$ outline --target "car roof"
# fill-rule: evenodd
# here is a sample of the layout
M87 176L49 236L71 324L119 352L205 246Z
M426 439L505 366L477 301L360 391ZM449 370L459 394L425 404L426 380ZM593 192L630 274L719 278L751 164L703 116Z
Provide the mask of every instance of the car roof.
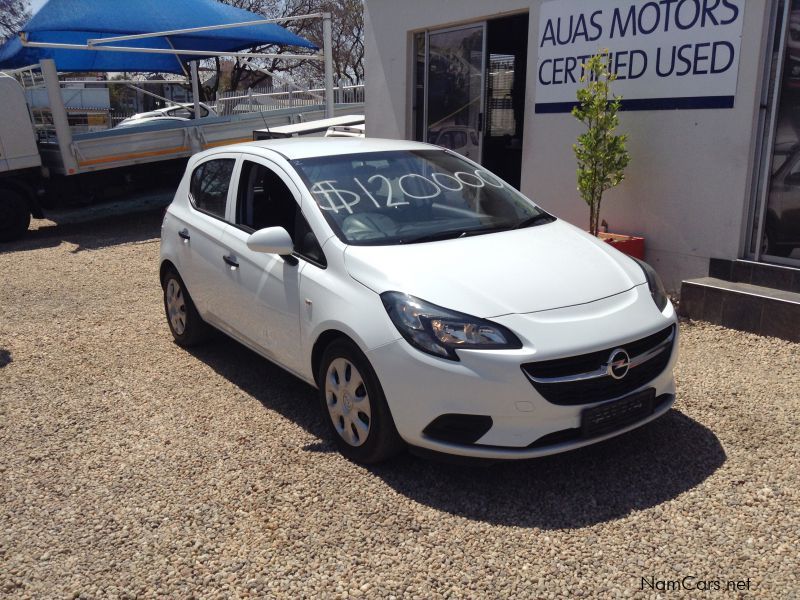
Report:
M374 138L345 138L305 137L307 138L289 138L254 141L228 146L223 146L204 152L205 155L221 152L247 152L269 156L270 150L278 153L290 160L317 157L387 151L437 149L439 147L419 142Z

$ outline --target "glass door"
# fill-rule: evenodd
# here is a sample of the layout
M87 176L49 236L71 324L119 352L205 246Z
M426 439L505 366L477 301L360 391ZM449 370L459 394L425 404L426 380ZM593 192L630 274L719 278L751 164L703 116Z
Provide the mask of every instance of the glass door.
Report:
M770 112L765 129L759 198L756 208L749 254L756 260L792 265L800 265L800 0L782 0L775 5L774 46L770 57L768 93L770 97Z
M427 67L425 71L424 141L451 149L477 162L481 161L481 132L483 125L483 83L485 47L485 23L475 25L431 32L427 35Z

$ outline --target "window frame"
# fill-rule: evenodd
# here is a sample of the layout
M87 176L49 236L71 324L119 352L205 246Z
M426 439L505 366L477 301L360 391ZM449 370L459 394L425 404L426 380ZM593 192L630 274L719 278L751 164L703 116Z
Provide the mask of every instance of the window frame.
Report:
M318 261L294 249L291 256L314 265L319 268L327 269L327 261L318 233L314 230L308 217L304 211L303 194L291 177L281 165L267 158L257 154L241 153L234 172L235 182L235 189L229 189L228 208L226 215L227 223L233 227L249 234L253 234L256 230L248 226L237 223L237 217L239 198L239 191L245 160L254 163L270 170L275 173L288 189L295 201L296 209L304 219L309 229L314 235L321 252L322 260ZM295 232L289 232L292 237Z

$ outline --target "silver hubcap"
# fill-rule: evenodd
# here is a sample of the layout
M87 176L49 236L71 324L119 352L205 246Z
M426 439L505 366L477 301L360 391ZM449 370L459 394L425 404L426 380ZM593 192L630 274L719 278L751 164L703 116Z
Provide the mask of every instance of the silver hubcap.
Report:
M177 335L182 335L186 328L186 305L182 289L179 283L174 279L170 279L167 286L166 293L166 299L168 318L173 329Z
M328 367L325 383L325 394L327 407L334 426L339 435L350 445L355 447L360 446L366 442L370 430L371 416L369 398L363 378L355 366L345 358L336 358Z

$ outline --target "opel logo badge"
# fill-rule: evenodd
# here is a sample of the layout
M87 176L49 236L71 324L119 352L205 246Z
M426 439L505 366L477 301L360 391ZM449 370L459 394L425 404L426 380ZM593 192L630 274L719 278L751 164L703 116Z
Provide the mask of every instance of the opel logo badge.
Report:
M629 370L630 366L630 358L627 352L623 348L618 348L611 352L607 366L607 373L613 378L619 380L625 377Z

